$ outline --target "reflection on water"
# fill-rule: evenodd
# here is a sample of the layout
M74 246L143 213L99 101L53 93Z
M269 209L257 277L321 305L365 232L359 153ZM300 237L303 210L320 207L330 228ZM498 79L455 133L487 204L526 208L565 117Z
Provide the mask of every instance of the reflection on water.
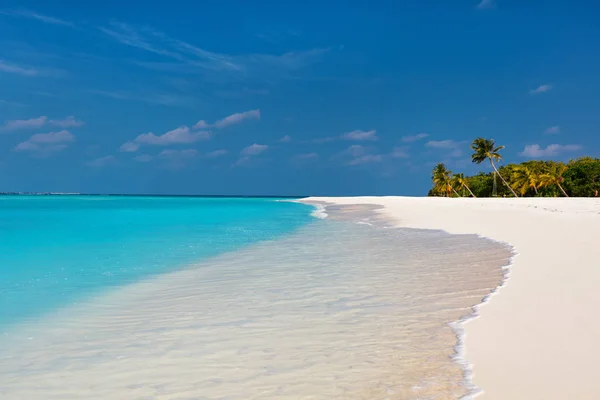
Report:
M466 393L460 367L451 360L457 340L448 324L463 317L502 281L502 269L511 255L508 247L473 236L459 236L433 231L387 228L367 207L328 208L329 219L311 223L290 236L220 256L188 269L135 284L75 308L65 309L48 319L21 328L0 344L0 398L13 399L415 399L455 399Z

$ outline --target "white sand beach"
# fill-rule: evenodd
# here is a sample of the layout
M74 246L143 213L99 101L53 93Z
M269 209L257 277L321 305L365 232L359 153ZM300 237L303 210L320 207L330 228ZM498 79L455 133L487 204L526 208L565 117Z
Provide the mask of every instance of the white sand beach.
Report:
M398 226L428 229L440 229L452 233L473 233L511 244L517 253L509 270L508 278L499 290L477 309L479 316L464 323L465 335L464 356L472 369L472 382L482 390L477 397L487 400L507 400L600 399L600 378L598 364L600 360L600 321L597 310L600 301L600 199L550 198L504 199L377 197L330 198L314 197L306 200L342 204L371 204L383 206L380 212L396 221Z

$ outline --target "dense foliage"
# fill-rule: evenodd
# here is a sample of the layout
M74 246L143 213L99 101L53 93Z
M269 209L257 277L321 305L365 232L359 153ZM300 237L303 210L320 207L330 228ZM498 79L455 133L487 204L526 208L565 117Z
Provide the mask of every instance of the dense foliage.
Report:
M433 188L429 191L429 196L462 197L472 196L477 197L491 197L495 195L501 197L520 196L529 197L533 196L552 197L562 196L577 197L600 197L600 159L588 157L581 158L565 163L553 161L529 161L518 164L509 164L498 168L495 163L503 159L499 152L505 147L496 145L494 141L489 139L477 138L471 146L473 150L472 161L478 164L487 161L491 164L493 171L489 173L482 173L472 176L465 176L461 174L454 174L443 164L437 164L432 173Z

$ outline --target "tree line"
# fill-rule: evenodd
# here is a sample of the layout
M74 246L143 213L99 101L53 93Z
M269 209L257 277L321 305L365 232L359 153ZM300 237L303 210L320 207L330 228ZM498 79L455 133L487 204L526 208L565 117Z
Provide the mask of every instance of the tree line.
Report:
M567 163L552 161L529 161L518 164L510 164L499 167L495 165L503 159L500 153L505 147L497 145L493 139L476 138L471 145L472 152L471 159L473 163L479 164L489 162L493 172L487 173L481 172L473 176L466 176L461 173L453 173L442 163L437 164L434 168L431 175L433 186L427 195L432 196L457 197L492 197L496 196L505 197L532 197L536 196L547 197L598 197L600 190L600 159L589 157L578 158Z

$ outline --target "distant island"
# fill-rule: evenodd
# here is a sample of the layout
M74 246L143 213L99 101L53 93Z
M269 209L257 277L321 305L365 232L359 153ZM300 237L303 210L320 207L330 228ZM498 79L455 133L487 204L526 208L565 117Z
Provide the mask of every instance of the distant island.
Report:
M466 176L461 173L453 173L442 163L437 164L432 171L431 177L433 185L427 196L458 197L588 197L599 197L600 187L600 158L582 157L566 163L555 161L529 161L518 164L508 164L497 168L496 163L502 160L500 152L505 146L498 146L493 139L480 138L474 140L471 146L473 152L471 156L472 162L478 164L489 162L493 172L486 173L481 172L473 176Z

